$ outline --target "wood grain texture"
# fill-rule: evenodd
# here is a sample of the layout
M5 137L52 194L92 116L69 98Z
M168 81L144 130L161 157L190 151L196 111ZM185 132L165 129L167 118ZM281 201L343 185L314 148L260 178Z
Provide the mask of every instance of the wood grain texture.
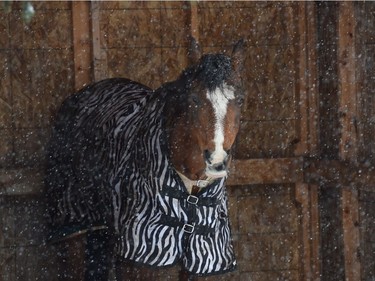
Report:
M72 7L73 43L74 65L74 76L75 90L79 90L85 85L87 85L92 82L92 60L91 35L91 29L90 6L89 2L77 1L72 3Z
M259 159L237 160L233 161L229 178L228 179L228 185L243 185L254 184L289 183L302 182L303 180L302 159L298 158L281 158L277 159Z
M354 12L354 7L352 2L344 2L339 5L338 31L339 35L338 46L338 56L339 94L339 106L341 138L339 145L339 155L341 160L348 161L357 162L358 158L358 134L357 125L359 118L357 110L358 102L358 97L356 79L356 60L355 37L355 28L356 22Z

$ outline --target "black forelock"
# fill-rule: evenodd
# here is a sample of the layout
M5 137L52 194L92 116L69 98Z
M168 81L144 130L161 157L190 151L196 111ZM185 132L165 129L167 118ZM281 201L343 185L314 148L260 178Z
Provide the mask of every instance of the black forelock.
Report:
M191 84L195 79L199 82L204 84L202 85L210 91L214 91L217 87L221 87L225 81L229 78L232 72L232 66L230 57L222 54L207 54L202 56L197 65L194 65L189 67L183 71L180 77L176 82L178 81L182 83L186 89L190 88Z
M229 77L231 75L232 69L231 59L229 57L222 54L207 54L202 56L196 69L196 78L203 83L206 88L210 91L214 91L218 87L222 86L222 85Z

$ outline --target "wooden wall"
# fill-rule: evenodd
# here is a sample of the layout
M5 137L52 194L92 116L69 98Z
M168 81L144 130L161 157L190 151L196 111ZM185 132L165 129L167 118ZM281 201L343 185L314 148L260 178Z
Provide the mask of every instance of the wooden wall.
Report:
M374 14L375 5L371 3L298 2L31 2L37 12L29 25L21 20L21 3L14 2L10 13L0 6L0 163L0 280L55 280L55 248L44 244L45 231L42 178L45 148L54 114L63 99L85 84L105 78L123 76L143 83L153 88L173 79L187 66L187 37L192 34L199 40L204 52L230 52L233 44L241 38L247 39L245 81L248 92L242 115L241 128L235 148L235 159L229 180L230 212L234 239L239 265L237 271L220 277L206 278L202 280L345 280L369 280L374 275L375 243L371 235L374 231L374 167L375 135L373 85ZM178 268L156 271L154 280L174 280Z
M22 3L14 3L15 9L8 13L0 9L1 16L0 27L1 36L0 43L1 74L0 131L0 152L0 166L11 168L38 165L44 159L43 148L49 132L51 116L64 98L72 91L73 66L71 9L68 3L34 4L37 15L29 25L24 24L21 16L22 11L16 8ZM55 13L52 18L51 12Z
M42 178L45 147L49 136L52 117L62 100L74 90L74 83L71 5L67 2L32 2L37 14L28 25L22 19L22 2L13 2L11 11L6 11L4 5L0 2L0 193L0 280L54 280L54 252L44 244L45 234L45 213L42 196Z
M319 203L320 211L320 219L322 274L328 280L371 280L375 274L375 266L374 262L375 250L373 237L375 216L374 183L374 147L375 143L373 85L373 67L371 63L374 58L373 47L374 3L345 2L322 2L317 4L318 32L318 60L320 112L319 124L320 140L320 156L324 159L311 164L306 170L306 180L320 185Z
M374 175L375 161L375 81L374 77L375 63L375 6L370 3L356 3L354 6L354 18L357 19L355 34L356 34L354 46L355 48L355 56L360 59L356 63L356 76L359 77L357 86L358 98L357 108L358 120L358 162L362 163L365 167L364 173L358 176L369 179L362 183L358 183L356 193L354 193L354 199L358 201L358 212L355 217L359 223L359 238L357 244L359 244L359 257L361 276L362 280L371 280L375 275L375 239L374 235L375 231L375 179Z

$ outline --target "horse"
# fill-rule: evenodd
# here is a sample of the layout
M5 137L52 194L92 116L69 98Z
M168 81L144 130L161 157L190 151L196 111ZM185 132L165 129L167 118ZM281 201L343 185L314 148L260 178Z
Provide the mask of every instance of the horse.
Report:
M165 83L155 90L126 78L110 78L89 85L69 97L62 103L53 126L48 149L45 181L47 205L51 233L47 239L59 248L58 254L62 261L59 275L61 280L107 280L112 258L115 260L117 280L134 280L129 269L124 266L145 265L157 268L178 264L182 266L180 280L192 280L197 277L233 271L236 265L228 216L228 200L225 184L231 160L231 150L240 126L241 106L245 97L242 75L244 56L244 43L241 39L234 47L230 56L221 53L201 55L199 44L192 38L188 53L191 64L175 81Z

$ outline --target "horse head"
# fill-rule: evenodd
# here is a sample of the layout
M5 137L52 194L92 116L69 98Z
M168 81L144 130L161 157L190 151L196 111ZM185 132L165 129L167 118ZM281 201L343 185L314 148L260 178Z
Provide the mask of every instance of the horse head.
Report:
M191 67L187 68L177 80L168 84L165 88L167 102L165 106L165 114L169 141L170 159L175 169L188 178L194 180L209 178L212 179L226 177L231 156L231 150L240 126L240 112L244 97L244 89L241 74L243 66L243 40L239 41L233 49L231 56L227 56L223 54L208 54L201 56L198 44L193 39L188 55L193 62Z

